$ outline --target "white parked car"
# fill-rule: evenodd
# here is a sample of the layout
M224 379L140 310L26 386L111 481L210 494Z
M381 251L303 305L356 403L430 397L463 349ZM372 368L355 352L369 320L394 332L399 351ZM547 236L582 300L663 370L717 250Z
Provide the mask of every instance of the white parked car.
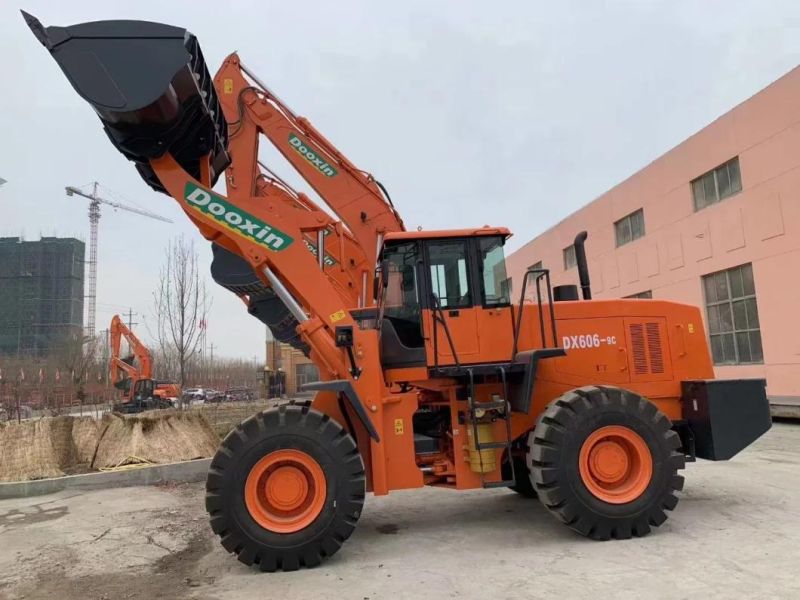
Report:
M188 402L190 404L204 404L206 397L206 390L203 388L188 388L183 391L182 396L184 402Z

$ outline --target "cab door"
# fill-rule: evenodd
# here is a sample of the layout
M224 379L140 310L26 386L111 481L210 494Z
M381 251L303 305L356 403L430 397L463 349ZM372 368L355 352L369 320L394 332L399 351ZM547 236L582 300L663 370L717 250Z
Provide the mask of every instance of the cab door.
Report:
M511 312L511 292L506 270L504 251L505 235L478 236L471 240L476 256L477 286L474 287L480 310L476 310L481 362L500 362L512 360L514 328Z
M424 320L428 365L450 365L455 363L453 347L459 363L476 362L479 357L478 323L471 279L468 239L463 238L426 240L424 244L424 278L426 282Z

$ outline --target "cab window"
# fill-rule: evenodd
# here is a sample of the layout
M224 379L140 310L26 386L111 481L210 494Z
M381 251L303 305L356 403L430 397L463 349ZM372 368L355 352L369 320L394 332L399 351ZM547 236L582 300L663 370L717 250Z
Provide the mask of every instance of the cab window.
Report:
M469 284L467 264L467 245L465 240L441 240L427 242L427 249L431 280L431 292L442 308L459 308L468 307L473 305Z
M507 276L503 246L505 239L501 236L483 236L478 239L479 258L482 274L482 300L484 306L510 305L510 296L509 281Z

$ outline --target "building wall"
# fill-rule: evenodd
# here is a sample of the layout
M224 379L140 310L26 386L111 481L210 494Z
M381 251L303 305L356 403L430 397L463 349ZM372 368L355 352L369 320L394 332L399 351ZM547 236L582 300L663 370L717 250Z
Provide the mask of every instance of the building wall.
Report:
M600 298L624 297L652 289L652 297L704 306L703 275L752 262L764 357L764 364L716 366L717 377L766 377L770 396L800 396L800 280L800 76L798 67L586 206L531 241L510 256L507 263L513 283L520 286L525 269L540 260L550 270L554 285L577 282L577 269L564 269L562 252L582 229L589 232L586 247L594 297ZM690 181L738 155L743 191L695 213ZM614 222L641 208L644 212L645 236L616 248Z
M18 238L0 238L0 354L27 355L45 355L52 352L65 336L82 335L84 296L84 266L85 246L82 241L70 238L43 237L40 241L23 241Z

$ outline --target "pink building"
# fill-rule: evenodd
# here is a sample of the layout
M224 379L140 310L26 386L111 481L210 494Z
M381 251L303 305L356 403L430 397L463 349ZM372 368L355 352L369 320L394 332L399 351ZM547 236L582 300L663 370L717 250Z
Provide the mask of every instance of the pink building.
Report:
M597 298L634 297L667 299L702 306L718 378L766 377L772 404L785 405L800 404L800 71L798 67L598 198L524 245L508 258L509 274L518 288L525 269L540 262L551 271L553 285L578 283L572 240L581 229L589 232L586 248L593 295Z

